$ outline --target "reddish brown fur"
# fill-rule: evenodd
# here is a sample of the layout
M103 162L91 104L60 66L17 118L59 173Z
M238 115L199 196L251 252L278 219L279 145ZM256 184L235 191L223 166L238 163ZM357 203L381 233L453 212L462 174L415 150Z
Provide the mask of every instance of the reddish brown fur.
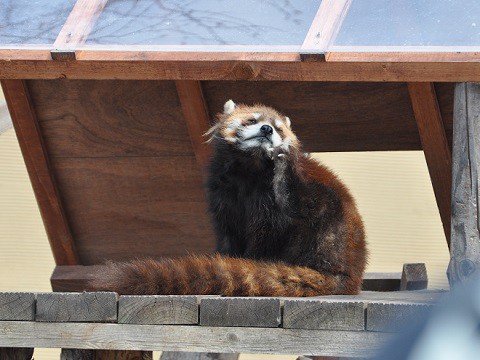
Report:
M235 296L296 296L300 297L333 294L340 290L341 277L327 277L310 268L297 266L290 266L280 262L264 262L238 258L226 257L219 255L210 256L187 256L179 259L147 260L139 260L126 263L110 263L106 272L102 272L89 286L97 291L114 291L120 294L154 294L165 295L169 294L186 295L193 294Z
M216 228L220 254L209 256L187 256L175 259L139 260L127 263L110 263L104 272L97 274L89 289L115 291L121 294L206 294L232 296L309 296L335 294L356 294L360 290L367 256L363 223L353 198L344 184L326 167L306 156L301 151L300 144L288 125L285 117L274 110L260 105L252 107L240 105L231 113L220 114L217 124L209 131L216 151L212 162L209 183L210 208ZM283 139L288 138L292 143L284 157L267 157L261 151L249 153L237 149L238 130L232 126L240 121L239 127L248 127L248 120L255 112L261 112L264 119L274 126ZM229 233L224 232L233 222L251 232ZM272 183L278 171L282 176L281 189L276 189ZM279 119L284 123L280 132L274 120ZM241 194L256 194L254 198L250 195L244 199ZM231 190L232 183L236 185L235 192ZM244 201L249 210L243 210ZM287 198L287 205L280 200Z

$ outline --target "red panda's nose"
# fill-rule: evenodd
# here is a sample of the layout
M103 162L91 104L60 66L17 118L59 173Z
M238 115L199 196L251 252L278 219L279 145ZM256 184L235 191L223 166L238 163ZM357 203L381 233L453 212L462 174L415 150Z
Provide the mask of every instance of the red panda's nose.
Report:
M269 135L273 134L273 128L271 126L267 125L263 125L260 129L261 133L264 135Z

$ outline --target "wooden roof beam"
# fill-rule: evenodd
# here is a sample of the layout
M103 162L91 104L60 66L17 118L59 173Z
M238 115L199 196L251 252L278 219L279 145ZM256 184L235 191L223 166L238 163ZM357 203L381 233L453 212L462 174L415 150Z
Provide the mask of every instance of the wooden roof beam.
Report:
M320 5L316 15L306 36L301 49L301 57L302 61L325 61L325 54L336 37L350 6L352 0L323 0ZM317 50L314 52L311 50Z
M108 0L77 0L77 1L61 30L54 44L54 50L51 51L52 60L75 60L75 48L79 45L85 43L87 38L94 26L98 18L101 14Z

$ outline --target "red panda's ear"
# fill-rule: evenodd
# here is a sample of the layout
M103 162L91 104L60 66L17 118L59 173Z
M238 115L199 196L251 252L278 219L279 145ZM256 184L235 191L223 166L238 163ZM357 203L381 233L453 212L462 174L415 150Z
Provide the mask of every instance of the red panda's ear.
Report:
M285 116L285 122L288 128L291 128L291 121L289 117Z
M235 110L236 106L236 105L230 98L224 105L224 114L230 114Z

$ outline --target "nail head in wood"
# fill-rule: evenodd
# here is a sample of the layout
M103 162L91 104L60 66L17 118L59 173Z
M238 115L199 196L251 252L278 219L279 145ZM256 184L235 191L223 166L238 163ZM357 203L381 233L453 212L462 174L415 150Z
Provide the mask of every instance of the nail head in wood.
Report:
M340 302L334 301L304 300L287 300L284 302L283 323L283 328L304 329L333 330L364 330L364 304L360 302Z
M55 322L115 322L117 319L117 294L110 292L101 292L89 293L85 292L83 293L42 293L37 295L36 321Z
M33 321L35 318L35 293L18 292L20 293L5 292L7 293L0 293L0 320L30 321Z
M183 324L198 324L198 300L196 296L159 296L153 295L151 296L120 296L119 301L119 307L118 322L130 324L174 324L178 325Z
M207 326L224 326L257 327L278 327L281 323L281 307L279 298L206 298L201 299L200 312L200 325Z
M419 290L426 289L428 285L428 280L426 267L424 263L411 263L409 264L404 264L403 269L401 282L400 287L400 291L409 290Z

